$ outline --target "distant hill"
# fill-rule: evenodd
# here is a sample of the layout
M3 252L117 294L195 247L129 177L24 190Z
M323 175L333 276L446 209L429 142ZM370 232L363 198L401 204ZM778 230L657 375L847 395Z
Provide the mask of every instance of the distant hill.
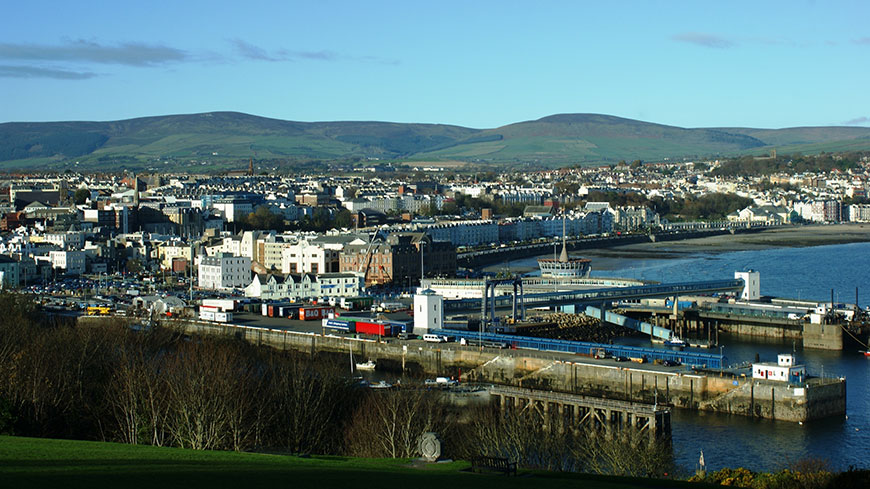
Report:
M447 160L499 164L536 163L542 166L610 162L639 159L653 161L669 158L688 158L763 153L774 147L779 151L806 152L870 149L870 128L846 127L816 127L777 129L728 128L682 128L598 114L560 114L492 129L475 129L449 125L376 122L298 122L273 119L232 112L214 112L199 114L149 117L109 122L0 123L0 168L62 168L72 164L81 169L109 169L145 167L167 162L177 166L180 162L215 163L244 160L253 157L258 160L330 160L348 158L375 158L383 160L426 161Z

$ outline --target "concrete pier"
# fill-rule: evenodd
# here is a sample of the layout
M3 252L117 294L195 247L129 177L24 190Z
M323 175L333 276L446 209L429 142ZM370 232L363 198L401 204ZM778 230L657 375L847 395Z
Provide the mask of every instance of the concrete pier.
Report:
M376 360L379 365L390 364L429 375L463 376L461 380L614 400L729 413L763 418L805 422L829 416L845 415L845 379L814 378L798 386L783 382L737 377L723 373L690 371L683 369L632 364L614 365L612 361L601 361L575 355L529 350L504 350L463 346L454 343L442 344L409 343L355 338L198 321L162 320L163 325L178 328L190 334L213 334L243 339L254 344L299 351L313 355L318 352L353 353L354 358ZM119 319L81 316L78 320L84 324L101 324Z
M545 418L557 416L567 425L577 430L595 430L610 435L622 429L632 428L648 436L651 441L658 439L669 439L671 432L670 410L663 406L597 398L557 392L552 392L502 385L494 385L488 390L502 410L519 410L537 414Z

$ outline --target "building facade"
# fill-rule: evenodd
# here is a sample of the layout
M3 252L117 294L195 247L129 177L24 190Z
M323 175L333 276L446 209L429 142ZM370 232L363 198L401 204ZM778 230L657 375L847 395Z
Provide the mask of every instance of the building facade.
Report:
M226 290L236 288L243 288L249 285L251 281L251 258L235 256L224 253L219 253L214 256L206 256L201 258L198 267L198 287L209 289Z

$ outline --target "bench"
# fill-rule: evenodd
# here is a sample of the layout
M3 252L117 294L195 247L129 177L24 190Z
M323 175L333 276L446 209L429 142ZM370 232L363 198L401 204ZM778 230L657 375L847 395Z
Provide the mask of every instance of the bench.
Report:
M517 463L509 461L507 458L495 457L479 456L472 458L471 462L472 466L471 468L473 472L477 472L485 470L488 471L500 472L509 475L513 474L515 477L517 473Z

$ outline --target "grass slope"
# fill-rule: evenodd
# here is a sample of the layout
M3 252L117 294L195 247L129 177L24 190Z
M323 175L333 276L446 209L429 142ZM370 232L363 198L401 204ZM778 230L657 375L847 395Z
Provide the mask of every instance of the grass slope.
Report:
M200 451L107 443L0 436L0 487L55 488L60 487L69 488L122 487L126 489L243 487L247 489L261 487L316 487L320 489L361 487L367 489L387 487L423 489L450 489L496 487L500 489L521 488L549 488L582 487L590 489L668 488L672 487L703 488L709 486L677 481L609 477L529 471L521 471L519 477L470 473L466 462L415 465L407 459L365 459L334 457L299 457L262 454Z

